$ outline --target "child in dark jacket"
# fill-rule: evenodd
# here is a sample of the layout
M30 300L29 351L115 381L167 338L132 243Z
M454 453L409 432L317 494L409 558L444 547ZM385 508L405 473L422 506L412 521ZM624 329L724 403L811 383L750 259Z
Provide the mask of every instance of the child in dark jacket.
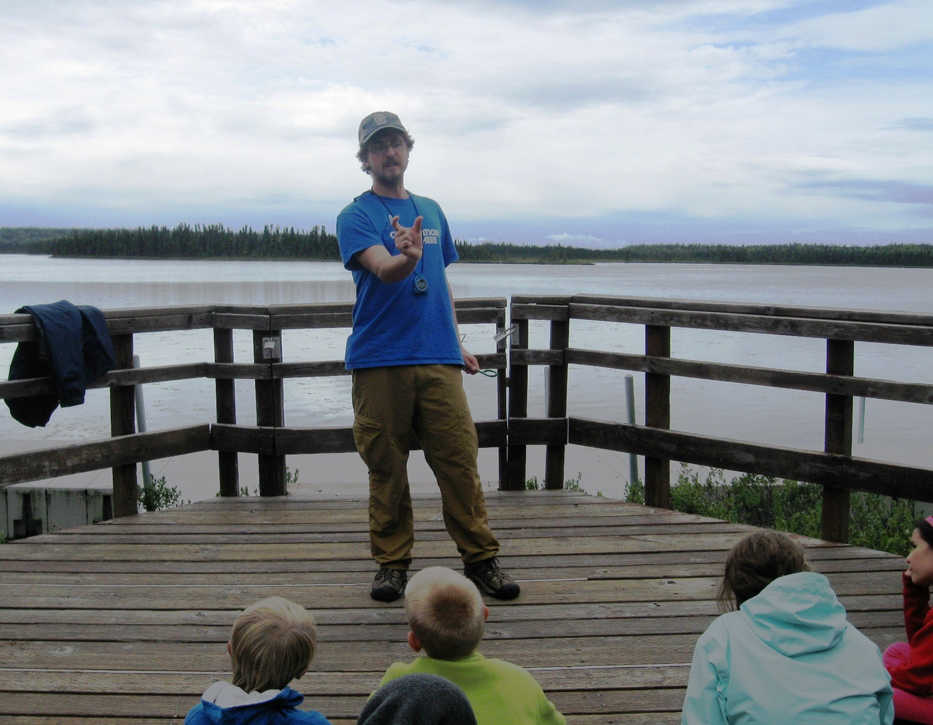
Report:
M319 712L297 710L304 696L287 686L291 681L299 678L306 672L315 653L317 635L313 616L299 605L281 597L268 597L250 606L236 619L227 648L233 667L233 683L222 681L214 683L204 692L200 703L190 710L185 719L185 725L331 725Z
M884 663L890 674L894 691L895 714L898 719L921 723L933 723L933 610L929 607L930 587L933 583L933 516L917 522L911 536L912 550L907 557L907 568L902 577L904 617L908 641L893 644L884 652Z

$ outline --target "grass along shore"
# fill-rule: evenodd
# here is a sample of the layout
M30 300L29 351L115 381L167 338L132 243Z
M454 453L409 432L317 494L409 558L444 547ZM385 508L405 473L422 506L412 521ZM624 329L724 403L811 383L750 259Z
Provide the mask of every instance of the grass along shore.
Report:
M678 511L723 519L728 521L769 528L820 538L822 486L756 474L742 474L728 481L723 470L714 468L703 473L682 463L681 472L671 486L672 507ZM849 544L861 546L906 556L910 548L910 536L916 521L921 515L918 502L893 498L869 492L852 491L850 505ZM639 481L627 489L626 501L644 504L644 485Z

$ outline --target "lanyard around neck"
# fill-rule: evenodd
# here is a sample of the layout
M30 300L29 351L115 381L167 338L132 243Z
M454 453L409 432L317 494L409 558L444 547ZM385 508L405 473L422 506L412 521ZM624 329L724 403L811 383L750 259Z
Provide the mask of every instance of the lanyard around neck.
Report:
M389 217L390 218L397 215L392 213L382 197L370 189L370 192L380 203L386 211ZM421 215L414 200L414 196L409 192L408 200L410 201L416 217Z

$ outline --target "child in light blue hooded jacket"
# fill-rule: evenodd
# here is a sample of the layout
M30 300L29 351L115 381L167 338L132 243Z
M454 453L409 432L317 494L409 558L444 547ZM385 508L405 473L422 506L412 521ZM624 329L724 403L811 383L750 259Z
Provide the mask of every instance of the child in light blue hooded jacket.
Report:
M682 725L744 725L772 723L805 723L809 725L890 725L894 719L892 689L877 646L849 623L844 609L823 575L809 570L802 547L783 534L768 531L754 533L737 543L728 555L719 601L738 609L719 616L696 643L682 715Z

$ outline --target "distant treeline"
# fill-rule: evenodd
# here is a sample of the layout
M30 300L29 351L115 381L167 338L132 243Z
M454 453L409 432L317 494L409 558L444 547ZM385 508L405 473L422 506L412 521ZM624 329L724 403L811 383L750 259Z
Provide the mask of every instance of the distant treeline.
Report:
M13 252L28 253L45 250L37 249L36 245L41 243L60 238L71 233L71 229L24 227L0 227L0 252Z
M933 267L933 244L894 244L878 246L858 246L811 244L751 245L699 244L667 244L635 245L610 249L591 249L558 245L540 246L527 246L498 243L469 244L457 241L458 252L464 261L483 262L520 262L550 264L601 262L690 262L756 264L843 265Z
M265 225L261 233L247 226L235 231L220 225L196 225L180 224L173 228L162 226L131 229L73 230L69 235L46 243L46 253L62 256L138 257L155 258L291 258L337 260L339 256L336 236L317 226L307 231Z
M66 256L175 258L293 258L336 261L340 258L336 236L317 226L308 231L267 226L258 232L247 226L235 231L220 225L196 225L180 224L175 227L155 226L132 229L54 229L0 228L0 251L38 253ZM471 243L457 240L456 247L461 259L467 262L489 262L562 264L604 262L690 262L756 264L845 265L880 266L933 267L933 244L895 244L872 246L812 244L746 245L707 244L667 244L635 245L610 249L595 249L558 245L527 245L503 243Z

